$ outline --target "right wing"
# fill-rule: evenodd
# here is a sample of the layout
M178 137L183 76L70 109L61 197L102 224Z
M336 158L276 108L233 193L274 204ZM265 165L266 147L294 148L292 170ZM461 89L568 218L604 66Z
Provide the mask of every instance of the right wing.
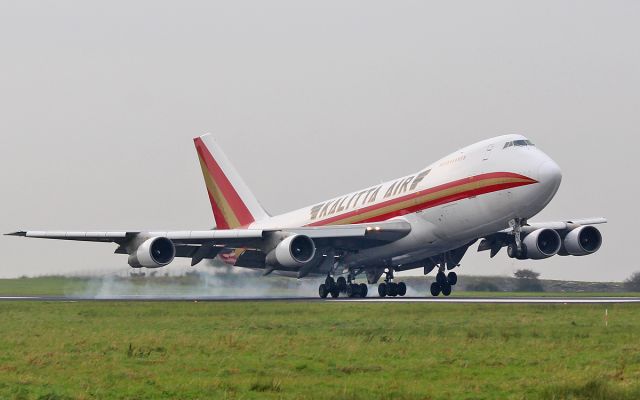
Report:
M603 224L608 222L606 218L598 217L597 218L575 219L562 221L558 221L534 223L528 223L521 228L522 234L527 234L539 229L552 229L557 231L563 235L570 231L581 226ZM478 252L491 250L490 257L493 258L501 249L513 241L513 229L507 229L484 237L478 248Z

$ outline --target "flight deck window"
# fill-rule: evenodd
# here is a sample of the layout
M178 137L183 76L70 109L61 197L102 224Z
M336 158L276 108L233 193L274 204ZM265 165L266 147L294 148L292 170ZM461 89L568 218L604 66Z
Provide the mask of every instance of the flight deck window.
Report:
M536 146L529 140L516 140L514 141L508 142L504 145L503 149L505 149L509 147L517 147Z

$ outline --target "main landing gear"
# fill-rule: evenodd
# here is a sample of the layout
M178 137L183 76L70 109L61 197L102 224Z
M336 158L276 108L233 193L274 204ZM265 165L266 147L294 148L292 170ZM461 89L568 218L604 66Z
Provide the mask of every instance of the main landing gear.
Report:
M350 274L348 277L338 277L336 281L332 276L327 277L324 283L320 285L318 290L320 298L326 298L330 295L332 298L336 298L343 294L350 298L358 297L363 298L367 297L368 291L368 286L364 283L359 284L353 283L353 279Z
M456 285L457 281L457 274L454 272L450 272L445 275L444 268L441 267L436 277L436 281L431 284L430 291L433 297L440 296L441 292L445 296L449 296L452 291L452 287Z
M405 283L401 282L397 283L393 282L393 269L385 270L385 278L384 282L380 283L378 287L378 293L381 298L387 296L391 297L400 296L405 296L407 288Z

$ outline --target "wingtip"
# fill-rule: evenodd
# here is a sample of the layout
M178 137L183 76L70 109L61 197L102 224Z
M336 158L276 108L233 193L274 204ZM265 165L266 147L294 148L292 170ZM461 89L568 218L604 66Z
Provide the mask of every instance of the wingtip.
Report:
M15 231L17 232L13 232L4 234L6 236L17 236L26 237L27 233L26 231Z

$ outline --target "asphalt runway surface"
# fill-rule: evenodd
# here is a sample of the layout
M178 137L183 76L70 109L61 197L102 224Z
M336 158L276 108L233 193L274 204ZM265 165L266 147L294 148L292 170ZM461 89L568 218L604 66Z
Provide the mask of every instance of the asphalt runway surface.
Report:
M382 298L378 297L360 298L321 299L316 297L278 297L262 298L240 297L214 297L200 296L194 297L162 296L128 296L94 297L41 296L0 296L0 301L36 301L59 302L100 301L175 301L208 302L255 301L266 302L317 302L335 303L346 302L369 303L388 303L392 302L403 303L482 303L495 304L506 303L511 304L515 303L534 304L599 304L622 303L640 303L640 297L408 297Z

